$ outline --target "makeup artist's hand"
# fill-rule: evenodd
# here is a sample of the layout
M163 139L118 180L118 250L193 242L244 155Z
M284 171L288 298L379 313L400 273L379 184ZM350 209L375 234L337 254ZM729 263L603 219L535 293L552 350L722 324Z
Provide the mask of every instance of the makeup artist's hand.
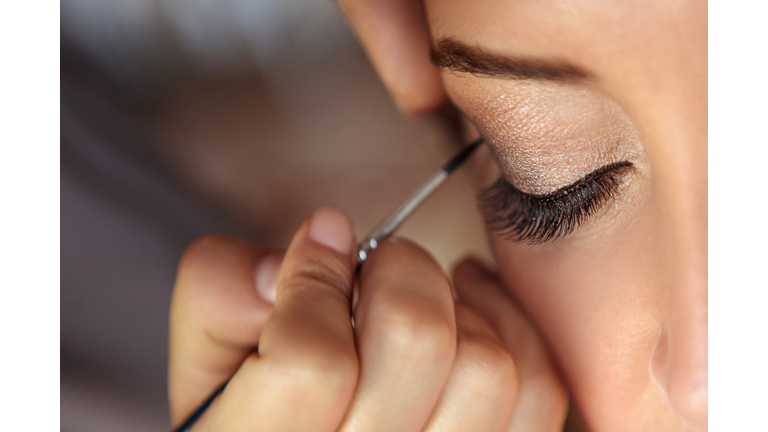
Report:
M504 430L511 421L516 430L549 431L561 427L566 405L565 394L540 337L504 293L492 275L468 262L456 267L456 288L468 304L454 303L447 278L431 257L413 243L397 239L382 243L363 268L353 330L350 313L355 262L351 228L345 216L334 209L320 209L298 229L280 267L274 309L257 294L257 285L267 288L279 262L279 255L271 255L243 243L222 238L207 238L192 245L181 262L171 308L169 391L172 422L176 425L185 419L219 384L232 376L230 383L191 430L414 431L445 431ZM491 325L467 305L474 307L490 320Z
M549 348L533 323L522 311L513 298L509 295L496 275L475 259L465 258L455 266L453 274L454 287L460 299L457 303L457 312L460 304L465 304L488 322L514 360L518 375L518 392L515 407L507 431L562 431L568 407L568 397L566 388L558 371Z
M339 6L367 53L375 69L400 109L406 113L417 114L437 108L445 98L445 94L437 67L432 64L429 57L430 37L425 16L422 0L336 0Z

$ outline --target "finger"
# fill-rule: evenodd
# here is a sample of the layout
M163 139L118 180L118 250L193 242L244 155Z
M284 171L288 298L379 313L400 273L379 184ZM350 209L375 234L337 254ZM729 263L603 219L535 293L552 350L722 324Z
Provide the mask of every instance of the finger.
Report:
M221 236L207 236L198 240L188 247L181 260L171 302L169 328L169 398L172 423L176 424L189 415L211 392L232 375L257 344L263 327L272 309L272 299L282 256L281 252L268 253L241 241Z
M438 69L431 63L429 53L431 41L421 0L338 0L340 8L354 30L369 56L374 67L401 110L412 114L424 112L437 108L445 97Z
M424 427L440 395L452 367L456 348L456 328L452 296L448 280L434 259L413 243L402 239L392 239L382 243L364 264L360 278L360 292L355 314L355 329L360 359L360 377L357 392L340 431L419 431Z
M508 431L561 431L564 423L568 405L567 392L547 345L533 324L505 291L496 277L475 260L467 259L457 265L454 272L454 286L460 299L488 320L502 339L505 346L515 360L519 379L519 393Z
M353 394L357 380L358 365L350 316L354 264L352 254L354 245L350 222L342 212L322 207L301 225L288 248L278 277L275 307L261 335L258 354L249 356L218 399L201 419L200 430L230 430L331 431L337 428Z
M461 302L455 304L458 339L457 354L450 377L425 431L430 432L489 431L504 431L509 423L515 406L518 389L517 371L511 354L503 347L503 343L492 327L475 312Z

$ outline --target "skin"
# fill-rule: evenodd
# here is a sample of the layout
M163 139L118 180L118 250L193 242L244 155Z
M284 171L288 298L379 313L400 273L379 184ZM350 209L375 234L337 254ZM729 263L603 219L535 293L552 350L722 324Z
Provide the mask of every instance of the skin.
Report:
M416 245L402 238L385 241L370 256L359 276L359 295L352 309L356 265L351 223L340 211L322 207L300 226L281 261L281 252L270 252L231 238L210 235L191 244L181 261L171 304L169 350L169 398L173 427L180 425L221 383L232 378L191 430L342 431L448 431L557 430L562 427L567 407L566 391L543 339L512 298L505 293L496 276L479 263L467 259L456 268L453 285L463 301L455 302L448 279L434 259ZM270 275L278 274L270 296Z
M549 244L531 246L512 243L493 231L489 236L504 284L531 316L553 350L577 406L591 430L707 430L707 3L694 1L670 2L480 1L426 1L423 28L429 29L429 46L449 37L490 53L526 60L564 62L586 72L588 79L566 85L508 80L443 70L439 79L447 95L489 141L497 161L478 162L478 187L500 173L522 189L551 187L566 180L549 176L563 165L562 147L573 147L571 160L587 160L583 168L600 161L599 144L582 145L557 130L578 129L578 118L595 118L598 103L588 102L579 107L571 92L586 92L593 100L618 106L639 138L641 152L630 152L632 146L623 143L619 156L634 163L636 168L622 183L617 198L569 236ZM402 61L404 57L425 57L424 42L393 48L397 36L381 34L388 21L393 33L410 24L402 18L393 18L384 2L349 1L341 5L380 71L396 69L402 75L427 79L434 69L421 63ZM430 110L444 100L439 93L384 79L403 111L417 113ZM488 102L502 95L518 100L535 101L534 109L556 114L530 119ZM539 123L539 129L549 130L532 141L504 139L503 123ZM528 160L532 151L542 154L537 167ZM609 120L622 121L619 115L608 115Z
M428 112L449 97L490 145L474 158L477 185L480 190L501 175L527 193L543 193L566 185L607 163L625 159L633 164L610 199L570 235L538 246L515 243L497 232L488 232L499 274L469 259L457 265L452 282L461 301L454 302L448 281L432 258L417 246L403 240L385 241L362 268L357 305L352 309L354 271L352 231L345 216L331 209L321 209L299 228L280 265L280 254L222 237L206 237L191 246L181 261L171 308L169 392L172 421L177 426L226 378L233 379L192 430L492 430L552 431L561 429L567 405L566 388L590 431L707 430L707 7L705 2L575 2L455 0L418 2L409 0L346 0L339 3L399 106L406 113ZM429 48L448 38L502 57L572 65L585 76L565 82L495 77L437 68L429 63ZM272 285L267 274L279 275Z

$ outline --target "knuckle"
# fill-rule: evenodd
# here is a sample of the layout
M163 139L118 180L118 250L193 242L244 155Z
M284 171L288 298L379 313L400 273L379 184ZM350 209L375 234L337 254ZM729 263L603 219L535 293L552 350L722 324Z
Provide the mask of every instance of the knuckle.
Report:
M262 324L259 320L258 304L245 301L234 302L233 299L250 286L252 264L260 254L257 248L243 241L220 235L207 235L197 239L188 246L181 257L171 301L171 324L178 320L186 322L193 321L196 327L213 340L219 342L250 343L256 338Z
M553 368L546 372L537 372L528 376L525 376L521 383L529 392L534 392L541 395L541 400L547 402L550 412L562 414L566 413L568 408L568 392L564 382L557 371Z
M217 257L232 246L233 240L226 237L215 235L207 235L197 239L190 244L183 253L178 267L171 307L172 310L181 307L189 308L205 318L208 314L200 314L199 311L209 304L214 293L212 288L216 286L210 282L210 268L216 265Z
M378 267L396 266L400 267L409 263L411 267L419 269L423 272L425 268L442 275L443 271L435 259L423 248L409 239L398 237L392 237L386 241L382 242L377 249L375 254L371 255L371 261L377 261Z
M220 235L207 235L197 239L190 244L183 253L179 263L175 289L185 291L194 291L209 287L215 287L222 268L229 270L235 269L244 261L250 258L255 254L255 250L249 245L236 239Z
M356 356L330 349L301 353L297 352L268 362L270 371L269 376L276 380L278 386L284 386L298 392L315 392L320 391L326 394L339 394L348 392L353 389L358 379L359 367Z
M350 268L344 263L339 260L332 257L314 257L314 259L308 260L288 269L286 280L286 287L291 290L315 290L319 287L331 287L335 288L346 296L351 295L351 277Z
M388 349L398 351L411 352L417 350L426 355L443 356L448 352L454 352L456 344L456 331L454 322L447 317L441 307L434 301L424 297L415 295L382 295L372 304L370 314L382 320L382 328L386 329L382 334Z
M513 358L508 351L490 338L477 335L462 335L458 340L456 365L464 373L471 377L471 382L476 386L486 391L503 392L518 388L519 384L518 372Z
M201 262L206 262L224 249L228 249L240 243L236 240L222 235L210 234L201 237L193 241L185 250L182 256L180 266L181 269L194 268Z

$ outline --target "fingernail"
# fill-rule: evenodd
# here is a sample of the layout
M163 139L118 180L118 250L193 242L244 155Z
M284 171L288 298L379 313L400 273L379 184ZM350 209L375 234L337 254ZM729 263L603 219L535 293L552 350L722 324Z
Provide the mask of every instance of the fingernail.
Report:
M255 280L257 292L264 301L274 305L276 294L276 285L283 258L282 254L270 254L262 258L255 272Z
M344 255L349 255L351 251L353 242L353 236L349 219L340 211L332 208L324 207L315 211L310 220L308 234L309 238L315 242L330 248Z

